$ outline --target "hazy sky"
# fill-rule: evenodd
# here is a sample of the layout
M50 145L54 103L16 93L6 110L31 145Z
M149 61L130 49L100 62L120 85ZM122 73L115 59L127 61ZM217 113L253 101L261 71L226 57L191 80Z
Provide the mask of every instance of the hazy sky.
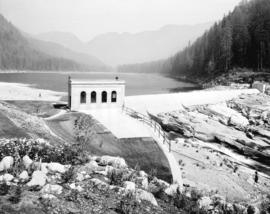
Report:
M0 0L0 13L4 15L7 19L24 31L33 34L51 31L59 31L72 32L81 39L85 41L89 40L96 35L108 32L135 32L158 29L164 25L171 24L195 24L215 21L220 19L238 4L241 0Z

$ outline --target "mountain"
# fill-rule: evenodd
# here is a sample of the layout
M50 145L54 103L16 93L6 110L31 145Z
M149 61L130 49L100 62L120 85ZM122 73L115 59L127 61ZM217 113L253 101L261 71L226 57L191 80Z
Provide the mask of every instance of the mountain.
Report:
M83 42L73 34L68 32L67 32L51 31L53 32L48 32L39 34L35 36L36 39L48 42L52 42L60 45L71 50L82 53L85 53L85 43Z
M270 69L270 0L253 0L249 1L243 0L233 11L223 18L220 22L216 23L205 33L192 44L187 46L186 48L167 60L163 60L163 63L155 62L144 63L144 65L126 65L125 67L121 67L121 71L135 70L139 67L141 71L153 71L157 70L157 65L162 72L179 77L185 76L193 80L197 78L202 79L210 79L214 77L227 72L234 68L247 68L261 71Z
M24 33L19 30L9 22L0 14L0 69L32 70L82 70L105 69L105 65L100 61L94 57L72 51L60 45L31 38L28 34Z
M154 31L147 31L133 34L129 33L108 33L96 36L96 37L87 43L84 43L75 36L73 34L60 32L50 32L37 35L37 38L46 41L54 42L62 45L75 51L81 52L96 56L107 64L114 66L119 64L138 63L160 59L175 54L178 50L183 48L191 41L193 41L207 29L212 25L209 23L189 26L168 25Z
M180 49L184 48L189 42L194 40L206 30L210 25L208 22L207 24L203 24L191 26L185 26L169 25L155 31L147 31L134 34L128 33L109 33L98 36L89 42L87 46L88 53L95 53L96 56L100 58L106 63L111 65L115 65L131 63L138 63L147 61L151 61L163 58L174 54Z
M55 43L49 42L47 42L31 38L28 38L28 40L35 49L47 54L51 56L57 57L60 56L66 59L72 60L82 65L87 68L87 70L105 70L109 69L105 65L105 64L95 57L91 56L87 54L76 52L64 47L64 46Z

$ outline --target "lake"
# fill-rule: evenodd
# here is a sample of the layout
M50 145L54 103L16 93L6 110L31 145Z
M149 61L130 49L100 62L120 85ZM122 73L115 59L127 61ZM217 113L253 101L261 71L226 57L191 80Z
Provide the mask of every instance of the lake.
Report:
M72 78L87 79L114 79L117 75L120 80L126 80L126 95L135 95L152 94L167 93L177 91L184 91L196 89L196 85L180 81L167 77L157 74L133 73L102 72L81 73L67 73L69 72L61 73L32 73L28 72L26 73L0 73L0 82L10 82L31 84L34 87L42 89L46 89L63 92L67 92L67 86L68 76L71 76Z

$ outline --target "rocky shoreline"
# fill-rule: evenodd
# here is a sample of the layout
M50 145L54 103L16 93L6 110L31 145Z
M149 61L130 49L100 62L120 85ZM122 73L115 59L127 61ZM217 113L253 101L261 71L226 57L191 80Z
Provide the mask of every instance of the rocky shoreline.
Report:
M240 154L248 157L261 163L269 166L270 152L269 148L270 144L270 97L263 94L254 94L250 95L242 95L238 98L229 101L225 103L187 107L184 108L184 110L161 114L160 113L156 119L168 133L181 135L186 138L195 138L204 142L210 142L222 144L236 151Z

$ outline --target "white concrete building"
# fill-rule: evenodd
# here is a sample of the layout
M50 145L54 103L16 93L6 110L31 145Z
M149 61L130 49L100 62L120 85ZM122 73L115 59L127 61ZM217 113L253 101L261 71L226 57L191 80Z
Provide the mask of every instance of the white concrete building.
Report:
M82 110L82 111L94 109L117 108L121 108L124 103L125 91L125 81L115 80L96 80L74 79L69 79L68 84L68 98L69 108L73 111L78 111Z

